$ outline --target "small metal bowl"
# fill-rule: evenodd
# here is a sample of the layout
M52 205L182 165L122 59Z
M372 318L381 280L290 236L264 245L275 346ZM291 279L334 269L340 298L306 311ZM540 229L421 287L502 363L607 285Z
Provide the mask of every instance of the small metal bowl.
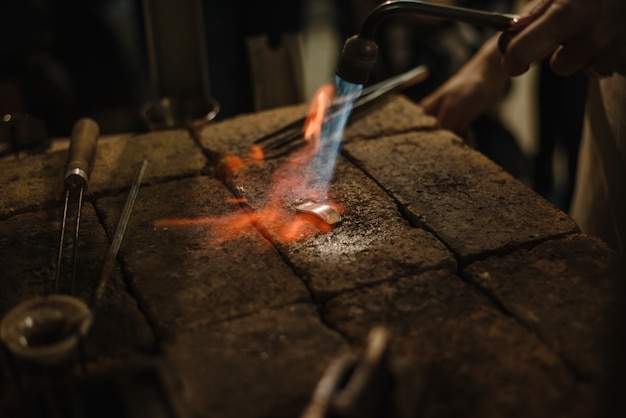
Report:
M9 351L18 358L42 364L51 365L63 361L73 353L81 339L86 335L93 322L93 314L84 302L76 298L64 295L50 295L26 300L15 307L4 316L0 325L0 338Z

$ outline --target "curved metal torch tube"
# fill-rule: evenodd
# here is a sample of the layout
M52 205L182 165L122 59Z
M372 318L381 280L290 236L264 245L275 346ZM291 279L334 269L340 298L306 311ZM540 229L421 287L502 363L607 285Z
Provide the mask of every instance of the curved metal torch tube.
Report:
M454 6L445 5L414 0L401 0L397 1L389 1L380 5L371 12L367 17L360 30L359 36L366 39L373 39L376 30L379 24L384 20L390 17L400 14L416 14L423 15L472 24L490 27L496 30L501 31L510 28L512 20L516 18L517 15L483 11Z
M499 31L504 31L510 28L513 20L517 17L516 15L482 11L459 7L437 4L414 0L387 1L373 10L365 20L358 35L354 35L345 42L336 73L343 80L356 84L365 84L369 78L369 74L377 59L378 47L373 39L379 24L384 20L390 17L402 14L414 14L423 15L489 27Z

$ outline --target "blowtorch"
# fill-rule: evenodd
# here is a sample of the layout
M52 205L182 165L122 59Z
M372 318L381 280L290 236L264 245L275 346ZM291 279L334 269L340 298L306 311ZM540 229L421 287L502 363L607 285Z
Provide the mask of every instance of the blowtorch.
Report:
M342 79L353 84L365 84L368 80L370 72L376 62L378 54L378 47L373 38L380 23L387 18L405 14L413 14L422 15L489 27L507 33L506 37L501 36L501 51L511 35L511 24L518 16L511 14L506 14L476 10L462 7L444 5L414 0L399 0L385 2L374 9L366 18L362 25L359 33L347 39L344 45L336 73Z

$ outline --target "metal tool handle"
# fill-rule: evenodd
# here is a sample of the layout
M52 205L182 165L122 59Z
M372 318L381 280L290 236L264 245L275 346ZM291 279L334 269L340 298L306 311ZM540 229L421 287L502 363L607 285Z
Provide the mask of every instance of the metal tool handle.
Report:
M87 118L81 118L74 124L71 135L69 152L64 179L66 186L71 188L78 187L85 187L88 182L89 175L95 154L97 145L97 141L100 133L100 129L98 125L93 119Z

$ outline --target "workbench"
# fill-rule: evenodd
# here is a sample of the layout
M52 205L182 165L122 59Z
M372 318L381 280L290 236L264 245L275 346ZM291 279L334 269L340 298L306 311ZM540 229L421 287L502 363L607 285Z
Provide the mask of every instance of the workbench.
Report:
M282 160L248 160L252 141L306 114L306 104L246 114L199 128L101 136L84 201L79 239L75 297L90 303L139 162L149 159L114 268L84 344L87 380L148 362L166 376L168 397L178 413L149 416L224 417L232 418L299 417L329 365L338 355L361 352L373 327L389 329L391 356L407 363L420 383L408 388L419 402L421 417L597 417L611 381L616 284L621 275L616 253L599 239L583 234L568 216L450 132L437 128L435 121L404 96L393 96L367 115L349 123L328 195L341 211L342 222L324 230L306 223L288 240L280 232L292 218L258 217L247 223L244 215L261 211ZM0 205L0 317L24 300L47 294L55 267L63 202L63 172L68 149L61 147L42 154L9 156L0 161L1 182ZM18 396L8 351L1 360L0 416L16 416L24 399ZM89 397L95 409L111 404L111 392ZM225 156L237 157L240 166L224 166ZM132 401L150 403L156 398L144 393Z

